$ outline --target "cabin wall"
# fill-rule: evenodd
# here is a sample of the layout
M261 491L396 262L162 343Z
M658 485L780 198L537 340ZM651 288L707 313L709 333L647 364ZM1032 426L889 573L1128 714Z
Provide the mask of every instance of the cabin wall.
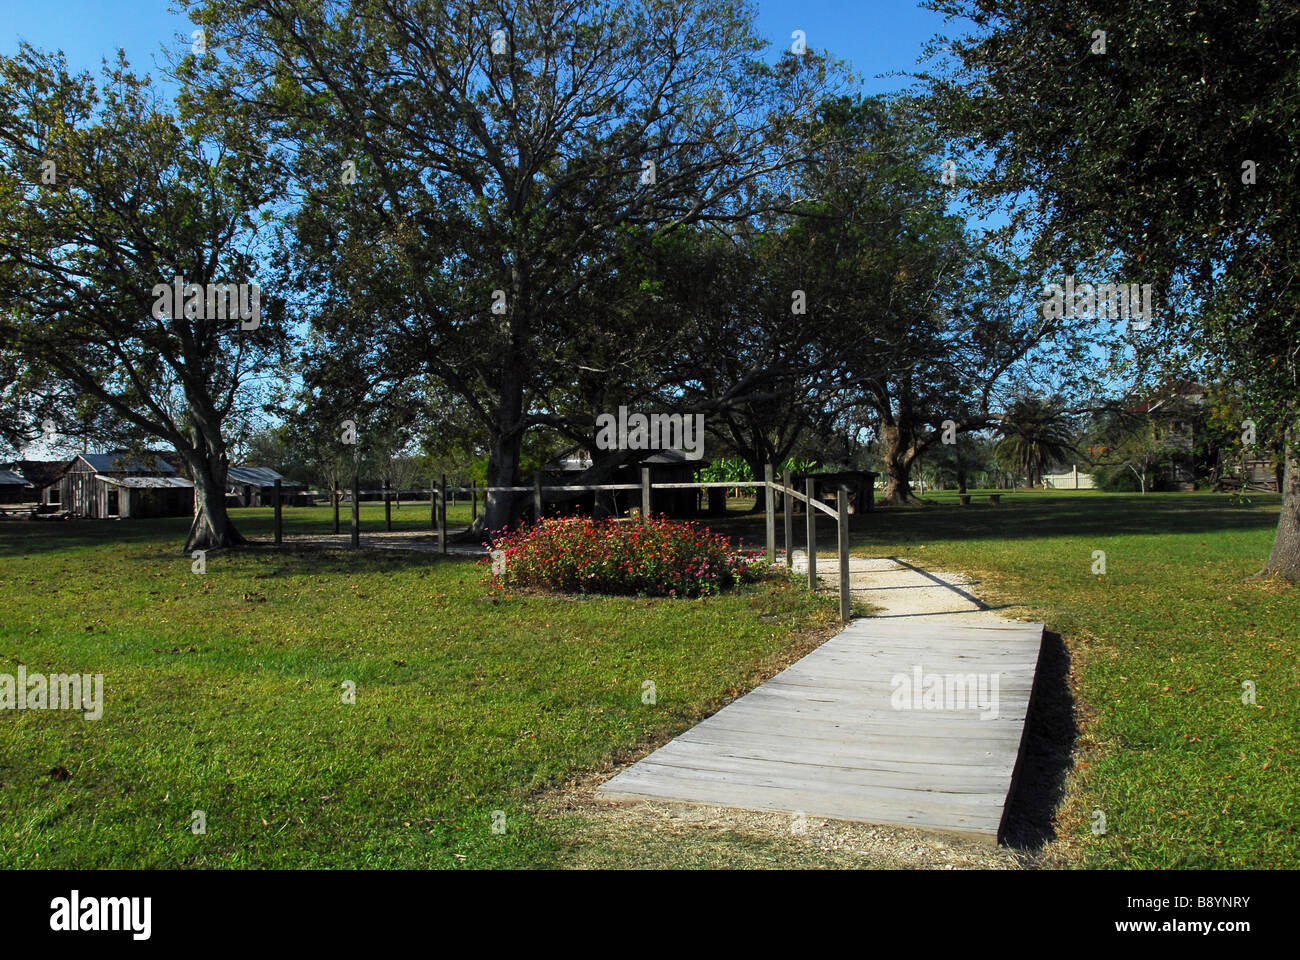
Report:
M129 491L129 502L130 516L140 518L186 516L193 514L194 488L178 488L173 487L156 489L134 489Z
M89 518L101 518L107 516L106 484L95 479L94 472L81 463L74 463L59 481L60 501L64 509L73 516Z
M0 503L9 504L17 504L26 502L32 494L26 486L17 484L5 484L0 486Z

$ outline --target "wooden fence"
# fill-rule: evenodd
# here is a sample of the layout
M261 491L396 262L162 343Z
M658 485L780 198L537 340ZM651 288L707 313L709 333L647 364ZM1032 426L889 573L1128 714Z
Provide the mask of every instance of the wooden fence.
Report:
M649 468L642 467L640 484L545 485L537 473L531 486L447 486L444 474L436 485L427 489L394 490L385 485L379 490L362 491L355 476L351 488L351 547L360 547L359 501L362 494L383 496L386 530L392 531L391 506L393 495L416 494L429 496L431 529L437 529L439 552L447 553L446 507L448 494L466 493L471 496L472 516L477 516L477 494L504 492L532 494L535 518L544 516L544 494L549 493L574 493L616 491L640 491L642 516L651 516L653 490L694 489L763 489L765 497L765 543L767 561L775 562L776 540L776 497L779 492L783 499L784 562L788 570L792 568L795 542L793 502L802 501L805 505L808 586L812 591L817 588L816 515L820 510L836 523L839 566L839 595L841 620L850 620L848 486L842 484L835 488L836 504L833 509L818 496L818 479L806 477L803 493L796 489L789 470L778 483L773 465L765 466L764 481L673 482L651 483ZM281 481L275 480L273 496L274 542L279 545L283 540ZM331 501L334 508L335 533L339 532L339 490L331 491Z

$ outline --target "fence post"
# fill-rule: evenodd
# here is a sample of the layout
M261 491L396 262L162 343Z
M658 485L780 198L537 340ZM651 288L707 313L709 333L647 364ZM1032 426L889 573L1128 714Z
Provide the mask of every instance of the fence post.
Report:
M335 477L331 483L331 495L333 511L333 534L340 534L340 492L338 486L338 482L339 478Z
M391 509L391 502L389 488L389 482L385 479L383 482L383 493L386 531L391 532L392 528Z
M769 563L774 562L775 554L775 514L773 482L774 470L773 464L764 464L764 483L766 511L766 522L765 526L766 542L766 558Z
M542 475L539 469L534 476L534 523L539 524L543 518L544 506L542 491Z
M816 494L816 480L810 476L805 478L805 490L808 501L806 505L807 546L808 564L808 582L810 590L815 591L817 587L816 560L816 510L813 505Z
M352 482L351 527L351 545L353 549L359 549L359 475L355 472Z
M792 570L793 556L793 499L790 494L792 488L792 476L790 470L785 470L783 476L783 490L782 494L784 510L784 525L785 563L787 570Z
M282 480L276 479L273 486L274 526L274 540L275 544L281 544L283 537L282 514Z
M442 473L439 480L438 536L440 553L444 554L448 552L446 521L446 476Z
M850 618L849 533L848 510L848 487L841 485L837 492L840 605L841 621L848 622Z
M476 479L471 479L471 519L472 523L476 521L477 517L477 500Z
M651 498L651 469L645 465L640 468L641 482L641 509L643 519L648 520L651 514L652 505Z

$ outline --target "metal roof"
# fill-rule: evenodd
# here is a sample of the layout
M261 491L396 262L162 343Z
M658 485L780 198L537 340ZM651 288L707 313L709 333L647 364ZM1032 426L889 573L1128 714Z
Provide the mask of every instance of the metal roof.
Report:
M89 464L97 473L172 474L176 472L174 468L160 457L152 455L141 457L130 457L122 453L102 454L81 453L76 456Z
M282 481L282 487L298 487L304 485L291 481L285 480L283 476L271 468L252 466L232 466L228 468L227 477L228 482L264 487L272 487L277 479Z
M5 464L4 468L19 474L35 487L45 487L57 482L60 473L68 461L64 460L48 461L24 460L17 460Z
M27 485L26 479L19 474L13 471L0 469L0 485Z
M142 489L185 488L191 488L195 485L187 479L175 477L143 476L136 475L121 477L117 477L95 474L96 479L118 487Z

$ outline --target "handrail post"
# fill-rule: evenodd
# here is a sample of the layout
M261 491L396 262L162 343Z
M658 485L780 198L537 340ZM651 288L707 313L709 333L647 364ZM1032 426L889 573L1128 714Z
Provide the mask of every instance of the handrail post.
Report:
M817 512L814 507L816 480L810 476L805 478L805 490L808 500L806 506L808 577L809 590L815 591L817 587L816 560L816 521L815 516Z
M274 541L277 545L282 543L283 536L282 515L282 481L277 478L274 482L273 486L274 524Z
M471 523L475 522L477 518L477 498L476 479L471 478Z
M352 483L351 536L351 547L359 550L359 474L354 472Z
M773 465L769 463L764 465L764 481L766 516L765 520L766 548L766 558L769 563L773 563L775 558L775 512L773 483L774 471Z
M430 530L436 529L437 525L437 488L432 474L430 477Z
M841 485L837 491L838 531L840 610L841 620L847 623L850 618L849 535L848 508L848 487Z
M652 506L651 499L651 469L645 465L640 468L641 484L642 516L645 521L650 518Z
M446 498L446 476L442 473L439 480L439 493L438 528L439 550L441 554L447 554L448 550L446 522L447 503Z
M783 489L782 494L784 510L784 527L785 563L787 570L792 570L793 558L793 498L790 494L793 489L791 471L787 469L783 475Z

